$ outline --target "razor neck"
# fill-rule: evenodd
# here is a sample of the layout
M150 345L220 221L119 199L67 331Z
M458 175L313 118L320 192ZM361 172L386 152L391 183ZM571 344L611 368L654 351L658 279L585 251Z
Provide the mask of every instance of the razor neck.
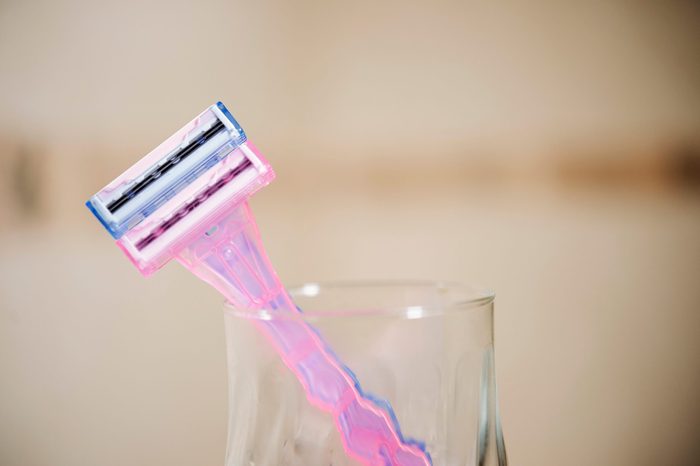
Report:
M176 257L190 271L222 293L234 307L259 309L265 307L269 302L282 300L286 307L294 308L288 298L264 250L257 225L247 202L243 202L212 224L206 233L178 253Z

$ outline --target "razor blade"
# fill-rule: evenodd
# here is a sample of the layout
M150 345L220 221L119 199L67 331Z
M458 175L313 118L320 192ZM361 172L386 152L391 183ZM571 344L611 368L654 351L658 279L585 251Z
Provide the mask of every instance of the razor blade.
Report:
M273 180L275 175L269 164L248 140L242 128L223 104L219 102L208 108L88 200L86 205L115 239L120 247L144 275L151 275L191 242L208 231L225 214L248 199L253 193Z

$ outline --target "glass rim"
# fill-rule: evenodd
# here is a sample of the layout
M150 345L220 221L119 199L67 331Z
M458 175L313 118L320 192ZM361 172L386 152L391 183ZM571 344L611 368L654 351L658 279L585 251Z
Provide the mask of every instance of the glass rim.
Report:
M479 288L455 281L411 280L332 280L328 281L306 282L286 288L292 298L300 298L312 299L326 292L384 288L389 289L413 289L428 288L440 293L454 292L455 296L440 305L425 305L418 302L414 304L394 305L359 308L353 307L329 309L304 308L301 312L244 308L234 305L228 301L224 302L225 312L236 316L263 320L282 319L300 319L304 320L364 316L395 316L413 319L462 312L482 307L493 302L496 294L488 289Z

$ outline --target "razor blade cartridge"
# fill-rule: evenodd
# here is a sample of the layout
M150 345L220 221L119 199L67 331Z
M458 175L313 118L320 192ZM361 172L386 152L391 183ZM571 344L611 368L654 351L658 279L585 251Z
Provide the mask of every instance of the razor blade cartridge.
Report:
M143 274L147 275L158 269L191 240L207 231L219 218L274 178L274 171L248 140L243 130L223 104L219 102L204 111L91 198L86 204Z

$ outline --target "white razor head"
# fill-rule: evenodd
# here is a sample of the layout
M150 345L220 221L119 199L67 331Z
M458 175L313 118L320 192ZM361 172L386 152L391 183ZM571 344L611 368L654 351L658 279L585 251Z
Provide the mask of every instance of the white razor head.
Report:
M212 227L220 217L244 201L257 190L274 179L274 171L248 140L243 130L223 104L219 102L204 111L91 198L86 204L143 274L149 275L161 267L182 248Z

